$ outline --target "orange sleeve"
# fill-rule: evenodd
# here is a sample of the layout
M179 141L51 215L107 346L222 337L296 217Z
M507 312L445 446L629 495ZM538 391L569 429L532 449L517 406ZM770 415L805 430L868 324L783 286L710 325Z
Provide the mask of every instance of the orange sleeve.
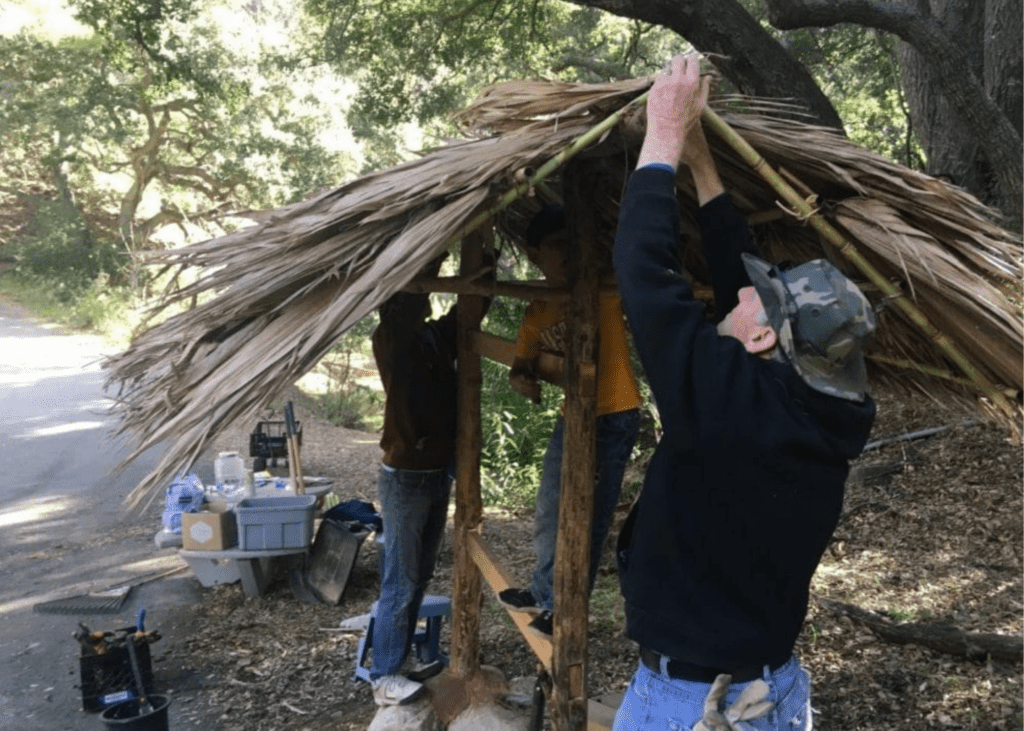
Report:
M614 294L603 294L600 301L600 334L598 360L597 414L600 415L639 408L643 403L633 369L625 320L618 295Z

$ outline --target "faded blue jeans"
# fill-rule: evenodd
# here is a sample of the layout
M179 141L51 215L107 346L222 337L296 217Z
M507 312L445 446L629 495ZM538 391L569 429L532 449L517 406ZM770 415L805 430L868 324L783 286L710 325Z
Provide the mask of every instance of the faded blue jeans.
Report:
M652 670L640 663L618 709L612 731L690 731L703 716L703 705L711 688L710 684L673 679ZM774 708L762 718L743 721L752 729L758 731L811 731L812 723L808 674L794 657L773 672L766 671L763 678L770 688L767 700L774 702ZM733 703L750 683L735 683L730 686L720 711Z
M376 606L372 642L373 653L370 680L397 673L410 649L422 600L434 570L445 528L452 481L448 470L425 471L397 470L381 466L377 489L384 526L384 559L382 567L380 596Z
M596 421L596 457L589 576L588 588L593 590L602 550L621 491L623 475L637 437L639 428L639 409L631 409L599 416ZM563 455L564 421L560 414L553 429L544 459L541 480L537 495L533 538L536 563L529 589L540 606L550 610L553 605L553 586Z

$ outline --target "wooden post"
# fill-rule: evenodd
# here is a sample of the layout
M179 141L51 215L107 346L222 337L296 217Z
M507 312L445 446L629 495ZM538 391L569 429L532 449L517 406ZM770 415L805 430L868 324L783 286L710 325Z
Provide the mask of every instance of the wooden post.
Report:
M480 485L481 423L480 415L482 377L480 356L473 350L472 333L478 329L483 315L484 298L474 295L458 295L458 427L456 449L455 505L453 540L454 562L450 670L455 676L469 680L479 668L479 635L482 582L480 573L472 558L466 538L467 532L479 530L483 515ZM474 232L463 240L461 250L461 275L466 276L476 273L483 263L482 248L486 237L482 232Z
M598 341L598 274L596 258L596 218L592 209L596 199L594 177L582 163L568 166L564 177L566 222L569 239L568 275L572 294L566 309L567 336L566 351L566 400L562 474L554 585L554 621L552 663L552 720L555 731L584 731L587 721L586 672L589 605L588 583L595 461L596 390L596 365Z

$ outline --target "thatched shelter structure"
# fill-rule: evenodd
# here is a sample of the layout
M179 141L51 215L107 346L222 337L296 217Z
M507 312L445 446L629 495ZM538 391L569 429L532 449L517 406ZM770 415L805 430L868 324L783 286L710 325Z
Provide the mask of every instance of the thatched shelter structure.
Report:
M256 215L256 225L213 240L153 255L154 263L180 270L197 268L202 275L191 284L168 292L162 304L203 302L138 335L127 350L106 362L109 382L120 386L116 404L124 431L138 436L138 453L165 440L173 444L165 459L131 495L135 503L154 496L175 473L189 468L222 429L239 420L257 420L261 409L320 360L345 332L394 293L407 288L454 292L471 299L478 295L565 296L527 283L502 282L474 266L480 245L522 242L527 222L544 202L562 202L580 243L569 317L582 323L579 352L567 354L566 383L570 405L579 400L578 418L586 421L586 384L571 375L587 365L587 298L596 289L588 263L606 257L616 225L618 201L643 136L643 104L634 104L651 78L595 85L513 81L490 88L458 116L466 135L411 162L364 177L301 203ZM1021 316L1021 241L996 223L994 213L964 191L865 151L834 132L800 122L790 107L749 99L713 99L708 137L727 188L748 220L765 259L777 261L827 257L860 284L879 311L879 329L868 354L870 376L934 400L938 407L997 420L1018 436L1024 338ZM480 520L471 455L461 454L457 506L456 529L465 531L467 549L492 585L503 580L475 533ZM677 179L685 226L679 253L702 293L708 276L700 250L694 195L687 171ZM471 600L480 585L467 578L456 601L453 666L470 673L475 654ZM462 275L430 283L414 279L428 261L460 241L463 245ZM555 683L579 709L577 664L556 646ZM502 359L506 346L480 333L460 351ZM479 380L474 398L464 401L462 415L479 414ZM742 146L754 149L770 168L756 170ZM796 191L799 201L781 199L773 180ZM565 631L560 642L580 638L580 631ZM459 444L473 450L471 434ZM585 427L574 437L586 444Z

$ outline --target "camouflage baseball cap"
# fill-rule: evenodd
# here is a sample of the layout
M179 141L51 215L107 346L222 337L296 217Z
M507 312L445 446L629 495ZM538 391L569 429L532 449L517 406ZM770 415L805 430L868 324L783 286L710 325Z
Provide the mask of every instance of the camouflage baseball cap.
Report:
M875 317L871 304L857 286L825 259L814 260L784 271L750 254L743 254L743 264L761 299L782 350L803 380L815 390L844 399L862 401L867 387L867 378L862 348L875 329Z

